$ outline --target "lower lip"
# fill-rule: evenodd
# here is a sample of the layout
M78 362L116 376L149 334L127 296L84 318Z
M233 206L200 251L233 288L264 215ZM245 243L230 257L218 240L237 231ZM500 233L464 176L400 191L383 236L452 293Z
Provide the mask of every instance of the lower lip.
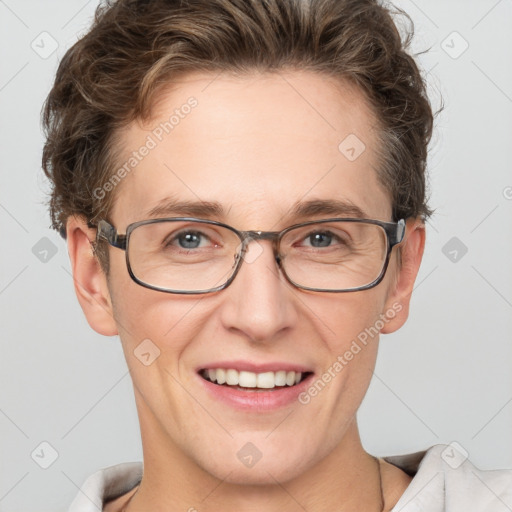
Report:
M307 389L315 374L309 375L297 385L275 388L271 391L257 390L244 391L230 386L215 384L205 379L198 374L197 375L205 389L210 394L216 399L236 409L255 412L272 411L291 404L298 401L298 396Z

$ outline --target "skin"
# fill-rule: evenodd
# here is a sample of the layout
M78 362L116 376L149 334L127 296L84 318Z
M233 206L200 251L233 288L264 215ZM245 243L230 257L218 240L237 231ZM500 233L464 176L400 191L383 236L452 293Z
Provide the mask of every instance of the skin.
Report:
M77 296L91 327L105 336L119 335L133 382L144 453L144 475L140 487L107 505L106 511L119 511L130 499L126 511L161 510L240 511L293 512L298 510L319 511L380 510L380 489L376 461L362 448L355 416L372 378L378 347L378 336L365 346L307 406L297 403L270 413L239 412L205 394L193 369L219 359L244 359L257 362L286 361L307 365L320 377L359 334L399 303L401 309L380 331L388 334L400 328L407 319L411 293L423 253L426 232L420 219L408 219L402 250L402 266L398 267L395 247L385 279L373 289L342 294L309 292L292 287L278 270L269 242L250 243L248 256L256 257L251 263L244 263L232 285L218 293L188 296L162 293L139 286L128 275L123 251L110 247L111 273L107 281L90 249L96 230L87 228L83 218L71 217L66 227ZM140 147L152 130L192 95L199 103L118 185L111 220L121 234L130 223L147 218L145 212L166 197L194 201L218 201L226 213L216 218L242 230L280 230L300 220L289 215L295 203L312 199L342 199L361 207L370 218L391 221L391 200L376 175L374 118L357 89L310 72L285 71L275 74L241 76L189 74L158 98L151 121L133 123L119 135L125 155ZM398 468L381 460L386 511L391 509L412 479ZM341 141L351 132L365 142L366 150L354 161L350 161L337 149ZM147 337L162 351L150 366L143 365L132 352ZM242 465L235 454L249 441L261 451L263 457L251 468Z

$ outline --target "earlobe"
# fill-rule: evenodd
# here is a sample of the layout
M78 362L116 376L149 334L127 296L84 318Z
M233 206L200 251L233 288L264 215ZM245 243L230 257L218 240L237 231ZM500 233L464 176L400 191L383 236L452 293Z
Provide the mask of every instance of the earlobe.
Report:
M397 267L395 280L386 300L384 315L385 313L389 319L381 331L381 333L386 334L396 331L405 323L408 317L411 296L419 269L424 251L425 239L425 224L419 219L410 219L407 222L404 240L401 244L401 266Z
M92 243L95 238L96 233L95 229L89 228L85 219L77 216L68 217L66 228L69 258L71 262L74 285L76 295L89 324L95 331L106 336L113 336L119 333L114 319L111 299L107 284L107 279L93 251Z

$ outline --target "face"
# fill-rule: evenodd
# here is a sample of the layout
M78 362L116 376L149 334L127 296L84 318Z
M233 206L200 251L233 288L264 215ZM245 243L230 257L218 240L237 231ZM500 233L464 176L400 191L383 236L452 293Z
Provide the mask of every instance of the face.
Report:
M134 386L145 456L155 467L173 459L191 470L232 482L273 483L298 476L355 439L355 415L370 382L377 353L378 331L390 332L403 324L410 281L401 284L394 251L386 276L378 286L368 290L340 294L303 291L290 285L280 272L269 241L252 242L235 280L225 290L205 295L175 295L147 289L130 280L122 250L111 247L107 307L112 309L112 325L108 328L85 311L93 328L103 333L119 333ZM159 97L151 121L134 123L120 134L124 165L136 150L141 157L115 190L116 198L110 220L121 234L130 223L149 218L150 209L179 202L218 203L217 213L192 215L221 221L240 230L281 230L297 222L340 216L329 211L297 217L295 207L310 201L335 200L360 208L368 218L391 221L391 200L376 176L374 118L357 91L312 73L291 72L278 75L253 75L242 78L198 74L189 75ZM307 380L284 391L226 391L226 386L206 382L199 370L218 368L308 372ZM353 160L338 147L351 133L364 143L366 149ZM196 209L167 209L158 212L157 217L190 216ZM176 109L180 110L171 129L165 123ZM141 363L140 351L149 353L150 364ZM148 151L138 151L151 140Z

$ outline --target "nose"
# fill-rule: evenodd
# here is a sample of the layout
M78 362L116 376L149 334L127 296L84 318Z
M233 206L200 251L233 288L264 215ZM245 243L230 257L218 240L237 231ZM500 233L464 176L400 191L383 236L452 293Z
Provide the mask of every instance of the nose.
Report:
M271 242L267 240L258 241L252 240L248 245L242 264L233 282L223 291L224 301L221 307L221 320L223 325L228 331L240 333L253 342L271 342L295 325L298 317L294 297L295 292L281 273L277 262L274 256Z

